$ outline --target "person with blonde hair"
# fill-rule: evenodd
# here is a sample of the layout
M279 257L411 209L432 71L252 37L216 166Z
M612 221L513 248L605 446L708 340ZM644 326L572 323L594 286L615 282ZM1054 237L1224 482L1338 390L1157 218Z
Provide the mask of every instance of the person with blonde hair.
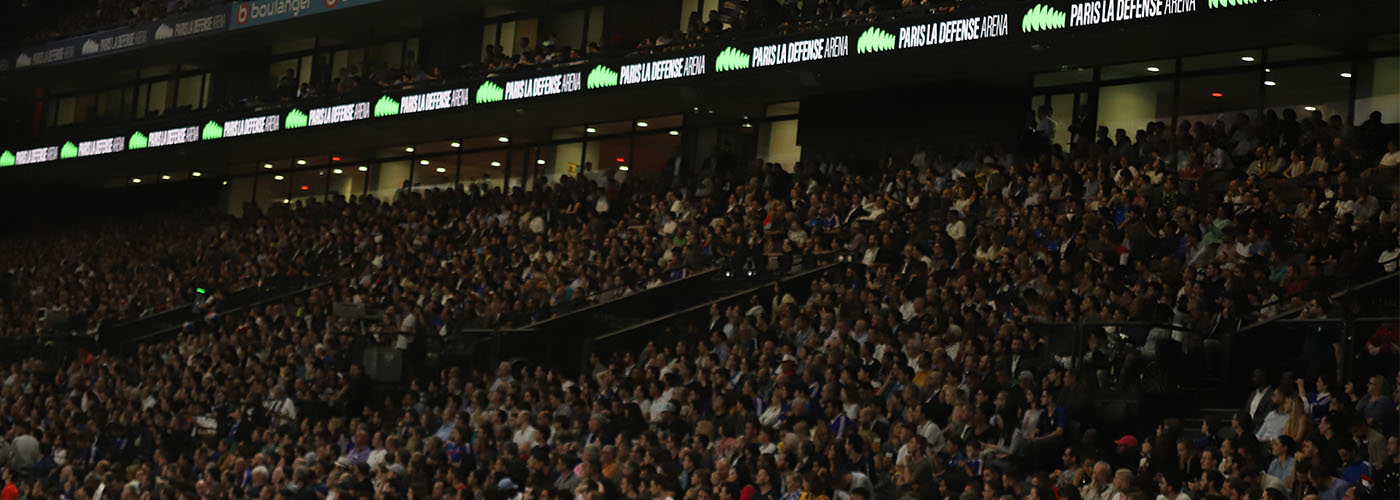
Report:
M1312 431L1312 423L1307 411L1307 407L1302 398L1296 395L1290 395L1285 398L1285 409L1288 415L1282 434L1290 437L1296 442L1303 440Z

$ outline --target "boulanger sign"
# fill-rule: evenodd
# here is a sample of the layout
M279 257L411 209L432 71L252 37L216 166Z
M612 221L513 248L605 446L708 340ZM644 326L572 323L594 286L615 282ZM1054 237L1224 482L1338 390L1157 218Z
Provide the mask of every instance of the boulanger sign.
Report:
M1224 9L1276 3L1283 0L1083 0L1079 1L1044 1L978 13L958 12L903 24L883 23L838 28L819 36L755 43L732 42L686 55L671 54L650 59L594 63L574 71L501 80L482 80L459 87L380 96L377 100L340 103L311 109L296 108L280 113L198 120L181 127L157 131L137 131L115 137L82 138L0 150L0 167L41 163L159 147L375 119L497 103L697 77L728 78L730 72L754 72L777 66L836 64L848 59L885 54L891 57L915 57L916 49L975 42L1017 36L1032 36L1126 22L1211 13ZM256 0L236 3L234 9L246 9L243 20L230 22L230 27L241 27L378 1L374 0ZM149 43L151 38L189 36L218 25L216 21L193 18L156 33L154 29L139 43ZM135 35L111 33L111 43L96 42L96 51L116 50L139 44ZM60 47L38 58L46 63L82 55L80 46L67 49ZM25 64L36 64L34 55Z
M231 6L230 16L232 20L229 29L238 29L328 12L335 9L342 9L377 2L381 0L250 0L237 2Z

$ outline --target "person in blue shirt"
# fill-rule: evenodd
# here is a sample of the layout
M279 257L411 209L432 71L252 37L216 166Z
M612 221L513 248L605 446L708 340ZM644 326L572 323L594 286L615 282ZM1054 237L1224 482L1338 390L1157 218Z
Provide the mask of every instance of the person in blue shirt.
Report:
M1344 481L1333 476L1331 472L1322 467L1315 467L1311 469L1309 476L1310 481L1316 489L1319 500L1342 500L1346 490L1349 485Z
M1269 463L1266 473L1282 481L1287 481L1294 471L1295 459L1294 454L1296 450L1296 446L1294 441L1290 436L1284 435L1273 441L1272 448L1272 452L1275 458Z
M1366 489L1372 488L1373 484L1374 470L1370 463L1362 459L1356 450L1356 445L1351 440L1344 440L1337 451L1343 467L1342 479L1351 485L1360 486Z

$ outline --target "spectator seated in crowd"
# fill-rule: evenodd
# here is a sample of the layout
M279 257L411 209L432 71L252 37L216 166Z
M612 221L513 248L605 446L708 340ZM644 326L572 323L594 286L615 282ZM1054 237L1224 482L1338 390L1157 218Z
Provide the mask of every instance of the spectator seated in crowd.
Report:
M1393 173L1381 148L1354 130L1309 118L1306 137L1286 118L1241 130L1225 124L1149 125L1138 134L1082 134L1056 149L1031 113L1022 149L986 144L944 154L916 146L874 163L822 154L789 170L760 160L723 159L690 174L612 180L590 169L548 186L505 193L478 185L449 190L401 190L392 203L364 197L248 211L164 252L186 256L177 264L110 253L113 247L153 248L159 232L144 227L98 234L80 244L50 235L6 244L24 298L4 300L8 334L33 334L35 308L57 305L90 317L167 302L185 276L233 283L300 269L336 276L335 284L279 303L211 317L173 339L127 352L81 353L62 363L30 357L6 367L0 392L5 408L4 481L34 498L318 498L853 499L1344 499L1395 498L1400 477L1396 373L1377 362L1342 382L1333 356L1313 356L1277 384L1263 371L1229 428L1189 437L1177 419L1124 423L1094 413L1092 395L1109 384L1135 391L1149 363L1185 379L1218 364L1217 342L1247 322L1273 317L1273 304L1309 305L1304 315L1329 314L1309 296L1289 296L1285 282L1300 290L1331 290L1337 277L1376 273L1396 246L1397 192L1364 193L1355 186ZM808 290L777 292L711 311L711 319L638 351L594 353L588 371L572 378L546 367L458 367L377 390L351 353L360 325L329 313L334 302L359 302L383 310L378 329L403 333L440 333L447 324L517 325L545 317L563 300L727 260L752 265L847 255L852 265L824 272ZM1175 327L1110 327L1093 332L1081 362L1054 356L1038 323L1130 320ZM1293 185L1275 177L1273 163L1299 151L1326 158L1328 167ZM49 288L63 278L75 282L76 294ZM1213 157L1196 181L1181 175ZM66 245L61 263L39 257Z

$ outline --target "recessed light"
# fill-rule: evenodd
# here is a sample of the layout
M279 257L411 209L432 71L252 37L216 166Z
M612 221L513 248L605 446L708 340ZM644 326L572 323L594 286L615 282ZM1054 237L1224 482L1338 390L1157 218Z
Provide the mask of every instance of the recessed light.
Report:
M446 173L447 169L444 167L437 167L436 170L437 173Z
M597 132L596 128L592 127L586 127L585 132L589 134L595 133Z
M225 181L222 181L221 185L226 186L228 185L228 181L227 180L223 180Z
M453 142L449 145L454 148L460 148L461 144L460 142Z
M1150 72L1159 72L1160 68L1153 66L1149 66L1145 69Z
M202 173L198 171L194 171L190 173L192 177L201 177L202 175Z
M500 167L501 165L502 164L498 161L493 161L489 164L493 167Z
M1271 69L1270 68L1266 68L1263 70L1267 73L1270 73L1271 71Z
M303 159L298 159L296 162L297 165L306 165L307 163L307 161Z
M1265 86L1275 86L1278 84L1274 81L1270 80L1263 81Z
M1339 75L1343 78L1351 78L1352 76L1353 75L1349 72L1343 72Z
M171 180L171 176L169 175L161 175L161 179L164 180Z
M274 166L270 163L265 163L263 166L264 169L272 169L273 167Z
M284 198L284 200L282 201L284 204L288 204L290 203L290 199L288 198Z
M498 142L500 142L505 143L510 142L510 138L505 136L502 136L498 137Z
M644 128L649 126L648 122L643 121L639 121L637 122L636 123L637 127Z
M430 164L429 160L423 159L425 160L420 160L420 165L426 166Z
M1317 108L1313 106L1306 106L1303 108L1307 111L1312 112L1317 110Z
M618 168L618 170L623 171L627 171L629 170L629 166L627 165L620 165Z
M543 165L546 164L546 160L542 159L537 159L536 163L539 165Z
M134 178L130 181L133 183L138 184L142 182L143 181L139 178Z
M680 134L680 132L676 130L671 130L670 132L669 130L669 135L674 136L679 136Z
M276 175L275 177L274 175L274 180L279 181L280 181L284 180L284 176L280 175Z
M1242 59L1241 60L1245 62L1254 62L1255 58L1251 56L1244 56L1240 58Z
M332 173L336 175L338 175L343 174L343 170L339 168L334 168L336 169L332 169Z
M415 149L414 147L406 147L405 150L405 152L412 153L416 150Z
M366 166L362 165L358 167L358 171L362 172L366 172L370 169Z

